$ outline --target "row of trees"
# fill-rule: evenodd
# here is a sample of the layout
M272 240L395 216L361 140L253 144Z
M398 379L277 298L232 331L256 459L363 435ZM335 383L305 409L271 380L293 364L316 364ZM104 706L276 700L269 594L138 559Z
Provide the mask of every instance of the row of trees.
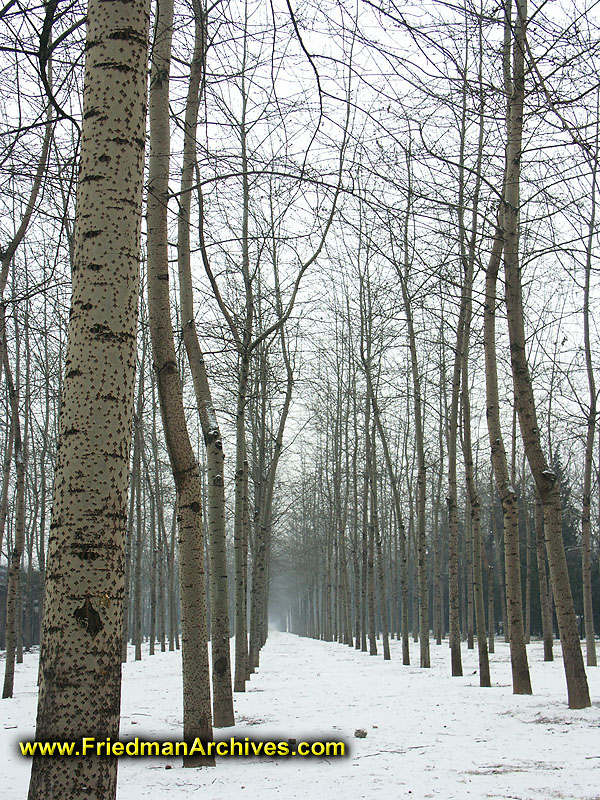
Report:
M243 691L267 637L269 607L297 632L376 651L378 632L388 659L390 635L401 637L403 662L410 663L409 633L418 639L420 666L429 667L430 630L438 643L449 632L452 675L461 675L461 632L479 651L481 684L490 685L488 653L499 620L510 643L515 693L532 692L525 644L532 627L542 633L551 658L553 609L563 652L570 707L590 705L576 614L583 616L588 666L595 665L593 593L598 591L596 404L594 363L598 340L590 310L598 287L595 264L598 139L597 31L586 8L528 9L523 0L496 7L434 5L410 17L393 5L209 8L201 4L89 2L84 49L82 9L49 3L27 14L11 1L0 12L7 126L3 146L3 231L0 336L6 409L0 547L6 557L5 698L13 694L15 660L38 639L42 606L38 739L118 736L120 665L130 638L140 659L145 635L154 649L182 646L184 739L212 738L212 727L234 724L232 691ZM115 761L34 760L30 797L113 797L117 787Z

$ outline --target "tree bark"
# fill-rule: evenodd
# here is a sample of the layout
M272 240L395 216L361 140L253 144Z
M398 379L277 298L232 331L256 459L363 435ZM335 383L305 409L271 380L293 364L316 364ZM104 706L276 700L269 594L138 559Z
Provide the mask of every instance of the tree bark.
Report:
M484 345L486 372L486 418L491 451L491 456L496 488L502 504L504 536L504 561L506 588L506 618L510 645L513 694L532 694L524 635L519 541L519 515L517 495L510 479L500 420L496 351L495 320L497 279L503 247L502 229L498 223L495 232L492 251L486 273L484 317ZM495 509L492 503L492 517Z
M2 698L13 697L15 660L19 639L19 623L22 613L20 597L20 575L25 536L25 455L19 413L19 396L17 388L14 384L6 347L4 353L4 368L8 390L11 414L11 427L14 432L14 449L16 484L14 537L12 549L10 553L7 586L6 619L6 650L5 671Z
M197 406L205 444L207 461L207 480L210 600L211 612L211 646L213 697L213 721L216 728L235 725L233 702L229 640L228 582L226 544L224 466L224 454L221 434L207 375L204 357L196 330L193 301L190 238L190 216L192 187L196 154L196 131L199 103L199 88L203 78L206 46L206 13L199 0L194 0L195 42L190 72L184 124L184 145L178 225L178 260L181 308L180 312L183 337L193 382Z
M208 660L205 596L204 548L202 532L202 497L200 472L188 434L170 313L167 217L170 140L169 117L169 81L173 19L173 1L167 0L159 4L152 54L149 107L150 127L150 147L147 212L148 242L148 309L154 361L164 432L176 488L179 553L183 680L184 740L191 743L197 736L204 742L212 739L210 692L210 673ZM184 766L214 765L214 757L195 754L184 758Z
M408 261L408 208L407 210L405 244L405 274L400 277L403 300L408 330L413 392L415 439L418 465L417 484L417 571L419 591L419 620L420 666L424 668L430 668L429 623L429 612L426 555L427 551L426 530L426 493L427 477L425 459L421 388L421 381L418 364L416 338L414 327L412 310L407 283Z
M135 648L135 661L141 660L142 628L142 593L141 589L142 577L143 534L142 527L142 453L143 445L142 428L143 422L142 418L144 383L144 375L145 347L143 347L138 372L138 386L136 412L134 423L134 454L137 459L133 467L133 473L135 477L135 483L132 487L132 491L135 490L135 500L133 504L133 509L135 516L135 548L131 547L134 553L133 588L133 641Z
M378 507L376 454L375 449L375 429L371 437L370 481L371 487L371 526L375 543L379 589L379 596L383 652L383 660L390 660L389 633L389 624L387 606L387 598L380 525Z
M583 307L584 346L589 395L589 404L587 414L587 423L582 500L581 528L582 532L582 568L584 615L587 666L597 666L597 661L594 626L592 594L591 553L591 533L590 516L593 458L593 454L597 415L597 392L593 364L590 336L590 283L594 245L594 237L596 218L596 204L598 157L598 145L599 131L597 126L594 156L592 168L591 183L592 202L586 250L586 256Z
M485 624L485 612L482 579L482 556L480 499L474 476L471 430L470 403L468 381L468 358L469 346L466 340L464 347L462 383L463 445L467 490L470 507L470 522L473 553L473 592L475 608L475 618L478 648L480 687L491 687L489 660ZM471 303L469 298L465 334L465 340L469 339L471 309Z
M542 449L532 384L526 355L519 252L519 186L525 88L525 61L527 8L526 0L517 0L517 15L513 53L513 82L509 108L509 115L503 214L505 234L504 259L507 309L512 371L519 423L525 451L543 506L545 536L549 567L563 653L569 708L582 708L591 705L581 649L562 536L562 515L560 491L556 475L550 468Z
M448 438L448 494L447 499L449 532L448 543L449 603L449 620L450 624L449 639L451 654L451 676L462 676L463 672L462 667L459 610L459 531L457 497L457 457L458 407L460 389L461 355L464 327L464 300L463 298L459 315L453 373L450 415Z
M549 590L546 566L546 558L544 547L543 512L541 502L536 498L535 509L536 547L538 573L539 593L542 624L542 634L544 646L544 661L553 661L553 633L551 595Z
M36 740L76 740L84 733L99 740L118 737L120 697L124 543L126 527L127 485L134 394L136 333L148 49L149 1L133 0L127 4L90 0L87 15L87 36L81 152L76 211L72 299L55 471L52 520L47 563ZM28 800L111 800L116 796L116 758L45 758L37 755L33 760Z
M366 574L367 596L367 631L369 646L369 655L377 655L375 608L376 597L375 592L375 547L374 524L372 505L371 475L372 471L372 449L371 445L369 405L367 401L365 408L365 459L363 512L365 516L363 522L366 531L367 553Z

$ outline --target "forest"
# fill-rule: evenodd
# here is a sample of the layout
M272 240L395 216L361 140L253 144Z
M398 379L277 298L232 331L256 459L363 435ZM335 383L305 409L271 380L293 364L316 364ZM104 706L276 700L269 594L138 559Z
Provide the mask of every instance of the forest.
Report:
M582 730L600 725L594 694L600 621L600 438L598 432L599 299L600 25L597 0L420 0L404 5L392 0L214 0L5 0L0 10L0 458L0 661L6 732L25 725L37 743L118 739L125 720L122 704L168 680L182 709L166 739L209 742L234 730L252 737L253 691L273 691L273 705L292 709L285 669L315 653L315 687L320 659L360 696L359 669L390 660L396 670L369 679L423 691L428 672L440 702L471 675L478 687L542 704L548 675L560 676L560 695L535 708ZM29 800L116 799L117 757L43 757L39 750L10 777ZM177 766L226 768L218 757L195 751ZM460 786L454 794L420 787L411 797L470 797ZM366 739L362 724L349 721L339 736ZM125 682L137 662L146 663L130 696ZM484 796L532 798L551 794L502 794L499 782ZM300 776L294 788L285 797L305 797ZM246 797L271 797L255 785Z

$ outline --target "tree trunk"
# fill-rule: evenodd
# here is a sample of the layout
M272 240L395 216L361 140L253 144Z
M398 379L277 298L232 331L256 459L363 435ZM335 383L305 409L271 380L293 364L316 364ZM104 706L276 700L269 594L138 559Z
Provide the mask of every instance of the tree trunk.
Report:
M597 411L597 395L590 338L590 282L594 249L594 240L596 217L596 204L598 157L598 140L599 130L597 126L594 157L591 177L592 205L586 251L586 256L583 309L584 345L589 394L589 404L587 414L587 423L582 500L581 528L582 532L582 567L584 618L586 643L586 656L587 666L597 666L592 596L591 549L591 533L590 516L593 458Z
M167 627L165 616L165 565L168 569L169 549L164 518L163 496L160 475L157 429L155 382L154 375L151 371L152 429L152 445L154 488L154 493L156 501L157 539L158 597L158 633L162 652L166 652L166 631Z
M245 578L248 554L246 545L244 517L245 513L245 477L247 470L245 411L249 370L249 355L244 352L240 359L236 416L236 458L235 491L234 542L235 602L235 658L234 691L244 693L248 664L248 652L246 606L246 598L247 584Z
M390 660L389 633L389 625L387 607L387 601L381 535L378 508L377 479L377 472L375 446L375 430L373 430L371 441L371 463L370 467L371 491L371 525L375 542L379 588L379 594L381 617L383 654L384 660Z
M173 507L169 547L168 564L168 605L169 627L169 652L179 648L179 642L178 625L176 585L175 576L175 547L177 524L177 504L176 501Z
M6 619L6 653L4 683L2 697L6 698L13 697L15 660L19 639L19 623L22 613L21 605L20 578L21 564L25 538L25 456L21 433L18 390L14 384L6 347L4 353L4 368L8 390L11 414L11 426L14 433L14 449L16 484L14 539L10 553L7 586Z
M244 680L247 681L250 677L248 653L248 564L249 544L251 533L250 511L249 504L249 464L246 458L243 467L243 487L242 502L243 514L242 518L243 530L242 548L243 558L243 574L242 572L244 590L243 599L243 609L244 631L243 637L245 649L245 669Z
M491 451L491 456L496 488L502 504L504 536L504 563L506 587L506 620L510 645L513 694L532 694L524 636L519 541L519 512L517 495L510 479L500 420L496 354L495 317L497 298L496 291L497 279L503 247L502 229L497 225L492 250L486 274L484 316L484 344L486 375L486 418ZM494 504L492 500L492 521L495 521ZM499 536L495 537L496 549L499 550Z
M368 499L363 506L367 528L367 540L368 544L367 555L367 586L368 590L367 607L367 614L369 649L369 655L377 655L375 608L376 599L375 584L375 521L373 512L372 449L371 438L369 428L370 423L369 414L370 407L368 402L365 407L365 495Z
M524 55L526 46L525 31L527 15L526 0L517 0L517 16L513 54L513 83L510 101L506 165L507 169L504 192L505 270L506 298L512 368L519 423L525 451L543 506L545 535L549 567L561 641L570 709L590 706L590 700L569 579L562 535L562 516L560 490L556 475L550 468L542 449L532 384L526 353L519 253L519 185L525 87L525 70Z
M408 264L408 208L407 210L405 232L405 274L400 278L404 306L408 329L413 389L415 440L418 464L417 487L417 570L419 593L419 620L420 666L424 668L430 668L429 625L429 612L426 555L427 551L426 530L426 491L427 477L425 461L421 389L421 380L418 363L416 339L410 298L408 292L407 280Z
M134 423L134 434L135 440L134 453L137 459L133 469L135 476L135 500L134 504L135 522L135 537L133 581L133 642L135 646L135 661L141 660L142 628L142 565L143 543L142 516L143 499L142 492L142 460L143 441L142 430L143 422L142 417L144 386L145 346L143 346L138 375L138 386L136 412Z
M148 244L148 308L154 360L164 432L176 488L179 550L183 680L184 740L191 743L197 736L204 742L212 739L210 683L207 642L205 595L204 546L202 532L202 499L200 470L194 454L187 429L170 313L167 217L170 141L169 118L169 80L173 18L173 0L167 0L159 4L152 55L149 110L150 124L150 147L147 212ZM184 758L184 766L214 765L214 757L195 755Z
M141 660L142 626L142 598L141 593L142 571L142 548L143 544L142 533L142 477L141 454L142 443L141 430L142 420L138 417L135 422L134 434L139 442L137 451L138 461L135 467L136 478L135 491L135 537L133 583L133 640L135 647L135 661ZM143 369L140 365L140 374Z
M474 616L473 611L474 589L473 566L473 556L474 538L472 524L472 507L469 505L465 520L464 533L464 568L465 578L464 582L466 597L466 627L467 649L474 649Z
M361 595L361 652L367 652L368 621L368 565L369 531L368 519L369 507L369 484L368 471L366 462L367 456L365 451L365 465L363 473L363 479L361 533L361 585L360 589ZM367 423L367 415L365 411L365 426Z
M465 340L463 350L462 379L463 448L467 489L470 506L470 522L473 558L472 568L473 572L473 592L475 607L475 616L478 647L480 686L491 687L489 662L485 624L485 611L482 581L481 528L480 501L474 475L473 457L471 435L471 421L468 370L469 345L471 321L471 308L472 274L467 275L468 290L467 311L465 321ZM471 546L469 541L467 547Z
M157 548L157 516L156 499L152 483L152 478L146 462L145 463L145 469L147 488L150 501L150 556L151 560L150 571L150 610L149 631L149 655L155 655L156 628L157 614L157 559L158 555Z
M527 505L525 478L523 473L522 488L521 495L522 493L523 514L525 537L525 614L524 631L526 644L530 644L531 628L531 522L529 512Z
M129 620L130 616L131 574L132 555L134 536L134 525L136 505L137 483L137 478L140 465L140 455L139 451L140 439L137 432L137 414L134 418L132 466L129 483L129 501L126 542L124 574L123 625L122 636L122 660L124 664L127 660L127 653L130 629ZM140 408L140 391L141 369L138 373L138 382L136 408Z
M199 88L203 76L206 44L206 13L200 2L194 1L195 37L194 52L191 64L184 125L184 146L178 226L178 259L181 308L181 325L206 449L207 471L209 562L211 621L211 643L213 698L213 721L216 728L235 725L234 717L229 640L228 584L226 542L224 470L224 454L221 434L206 371L204 357L196 331L193 302L190 239L190 219L191 197L196 150L196 131L199 103Z
M551 597L548 584L544 546L543 514L541 502L536 498L535 509L536 547L537 560L540 604L542 623L542 634L544 646L544 661L553 661L553 630Z
M449 607L449 620L450 624L449 639L451 654L451 676L463 676L462 666L459 609L459 529L457 499L457 457L456 453L458 421L458 404L460 388L461 358L464 324L464 302L461 302L461 307L457 329L456 349L454 362L450 416L448 439L448 494L447 498L449 534L448 541Z
M8 499L10 483L11 462L12 462L14 442L14 429L9 418L5 450L5 454L3 470L2 489L0 497L0 552L2 552L2 548L4 541L4 536L8 511Z
M137 302L144 149L149 10L148 0L117 4L90 0L87 13L87 38L81 152L76 211L73 283L65 373L63 384L46 580L36 740L76 740L84 733L99 740L118 737L119 725L124 549L127 503L127 478L134 396ZM116 795L117 758L47 758L36 756L33 761L28 800L112 800Z

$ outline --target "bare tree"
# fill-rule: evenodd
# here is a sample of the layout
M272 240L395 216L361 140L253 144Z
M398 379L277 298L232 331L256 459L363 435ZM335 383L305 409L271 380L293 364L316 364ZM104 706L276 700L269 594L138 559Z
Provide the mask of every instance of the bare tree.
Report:
M525 67L527 8L526 0L516 0L516 16L514 31L512 91L509 101L506 164L503 203L505 286L513 379L520 428L526 454L543 507L546 548L565 666L569 707L575 708L587 707L591 704L580 644L562 537L562 515L560 491L556 475L549 465L542 448L532 384L526 353L519 251L519 184L523 126L523 110L525 94Z
M163 426L177 494L177 521L179 536L180 592L181 601L184 727L184 739L191 744L197 736L203 741L212 739L212 724L210 698L210 675L208 659L205 592L204 551L202 520L202 489L200 472L188 432L170 314L167 220L169 163L170 155L169 104L169 83L173 21L173 1L160 2L156 19L152 57L149 104L150 138L147 214L148 242L148 309L154 361ZM214 756L195 753L184 758L184 766L214 765Z
M196 158L196 132L200 91L205 65L207 14L200 2L193 2L195 35L184 122L184 142L178 226L178 257L181 325L207 454L209 569L211 608L211 622L213 705L213 720L216 728L234 725L229 638L228 585L226 546L224 462L223 442L206 370L204 357L196 330L193 301L190 238L190 215L192 188Z

